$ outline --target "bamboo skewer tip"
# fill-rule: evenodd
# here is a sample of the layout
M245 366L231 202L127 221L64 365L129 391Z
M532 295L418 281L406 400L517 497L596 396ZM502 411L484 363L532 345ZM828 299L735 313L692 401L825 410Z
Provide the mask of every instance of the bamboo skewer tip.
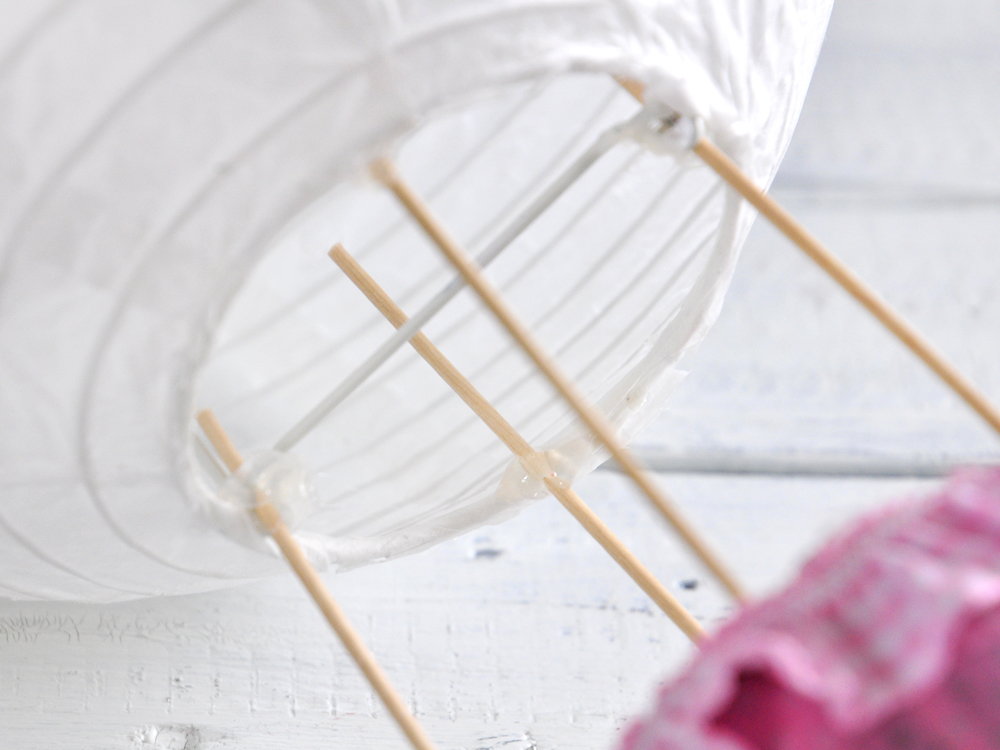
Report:
M616 430L604 414L591 403L539 343L464 249L457 244L423 200L391 166L394 181L386 184L406 210L505 329L598 440L605 446L643 493L701 561L739 602L746 597L735 577L673 505L665 493L651 480L619 439Z
M388 186L396 183L399 179L399 173L393 161L389 157L381 156L374 159L369 166L369 170L372 176L379 182Z
M197 412L196 419L208 439L231 473L238 470L243 462L242 456L211 409L205 409Z
M625 76L614 76L615 81L637 100L641 103L644 101L645 85L639 80Z
M328 256L336 263L340 265L341 260L345 259L345 257L349 255L341 242L336 242L328 252Z

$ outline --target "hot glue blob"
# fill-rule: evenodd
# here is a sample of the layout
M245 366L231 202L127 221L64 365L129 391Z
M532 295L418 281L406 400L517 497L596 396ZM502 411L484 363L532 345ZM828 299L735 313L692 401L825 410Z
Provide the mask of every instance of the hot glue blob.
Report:
M496 490L497 497L508 502L539 499L550 493L544 482L547 477L553 478L566 486L570 486L581 470L581 463L593 454L594 448L590 440L580 438L559 447L512 460L505 471Z
M228 477L218 489L220 527L224 532L240 543L256 549L260 548L266 531L254 511L256 506L268 503L277 510L283 522L293 531L300 527L315 506L315 490L312 475L304 461L296 455L270 450L252 452L237 471Z

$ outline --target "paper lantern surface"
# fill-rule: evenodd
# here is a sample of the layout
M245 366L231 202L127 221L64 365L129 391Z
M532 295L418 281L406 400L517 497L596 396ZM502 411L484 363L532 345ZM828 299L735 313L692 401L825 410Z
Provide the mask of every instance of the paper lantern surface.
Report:
M660 693L654 713L631 727L622 746L626 750L915 750L983 749L1000 747L1000 499L1000 469L966 469L954 476L940 494L925 502L904 504L864 519L811 560L790 587L772 599L750 607L709 642L685 673Z
M761 183L768 184L790 139L825 29L830 0L587 2L309 2L187 1L156 4L87 0L76 3L9 3L0 14L0 297L0 595L102 601L203 590L281 569L277 558L241 543L212 471L196 456L194 409L212 406L241 449L267 448L392 333L330 263L324 251L341 241L410 313L453 276L433 249L365 173L369 159L387 152L464 245L476 253L605 132L631 117L638 107L609 74L643 80L651 110L700 118L707 133ZM714 321L752 214L694 159L658 155L626 138L598 161L490 266L489 273L564 368L608 412L626 440L653 417L677 377L673 366ZM511 514L535 497L497 492L511 456L411 352L402 351L294 449L315 476L317 504L297 533L317 563L344 568L402 554ZM460 294L426 331L535 446L560 451L578 473L602 459L557 397L471 297Z

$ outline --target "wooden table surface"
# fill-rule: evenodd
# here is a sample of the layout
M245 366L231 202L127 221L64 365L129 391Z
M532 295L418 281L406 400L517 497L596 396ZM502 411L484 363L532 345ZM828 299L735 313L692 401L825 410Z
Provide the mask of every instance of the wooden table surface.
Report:
M701 349L685 363L690 373L664 415L638 441L644 457L665 471L658 478L757 595L786 582L804 556L850 516L898 497L935 487L942 467L960 460L998 460L1000 440L787 243L760 222L748 242L721 319ZM839 0L799 127L772 192L924 331L995 400L1000 400L1000 10L994 0ZM329 578L329 585L440 748L611 748L626 719L648 706L655 685L692 655L683 637L554 501L549 499L502 526L488 527L412 557ZM286 577L212 594L102 606L0 601L0 748L59 750L406 747L400 735L294 580ZM711 630L732 608L620 475L605 469L579 482L578 491Z

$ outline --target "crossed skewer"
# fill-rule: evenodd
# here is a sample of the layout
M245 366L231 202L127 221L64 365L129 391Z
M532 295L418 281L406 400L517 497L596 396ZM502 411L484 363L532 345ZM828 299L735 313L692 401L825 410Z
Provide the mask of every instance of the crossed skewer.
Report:
M707 634L702 626L622 543L548 463L546 455L534 449L419 329L462 285L454 284L412 320L339 243L329 252L332 259L397 331L397 336L277 443L282 451L292 446L400 345L407 341L513 453L528 474L541 482L696 645ZM470 286L595 436L698 557L737 600L745 598L741 586L620 441L612 424L579 390L540 345L482 273L480 266L455 242L419 196L406 183L388 159L378 159L371 171L396 197L455 268L464 283ZM703 137L691 149L892 332L1000 434L1000 412L913 327L751 181L720 149ZM415 749L431 750L434 746L343 614L274 506L260 493L254 511ZM209 409L199 413L198 422L229 471L237 471L243 459ZM559 194L559 181L519 221L520 229L540 214ZM562 182L574 179L607 149L607 144L591 153ZM621 85L641 101L644 89L636 81L620 80Z

